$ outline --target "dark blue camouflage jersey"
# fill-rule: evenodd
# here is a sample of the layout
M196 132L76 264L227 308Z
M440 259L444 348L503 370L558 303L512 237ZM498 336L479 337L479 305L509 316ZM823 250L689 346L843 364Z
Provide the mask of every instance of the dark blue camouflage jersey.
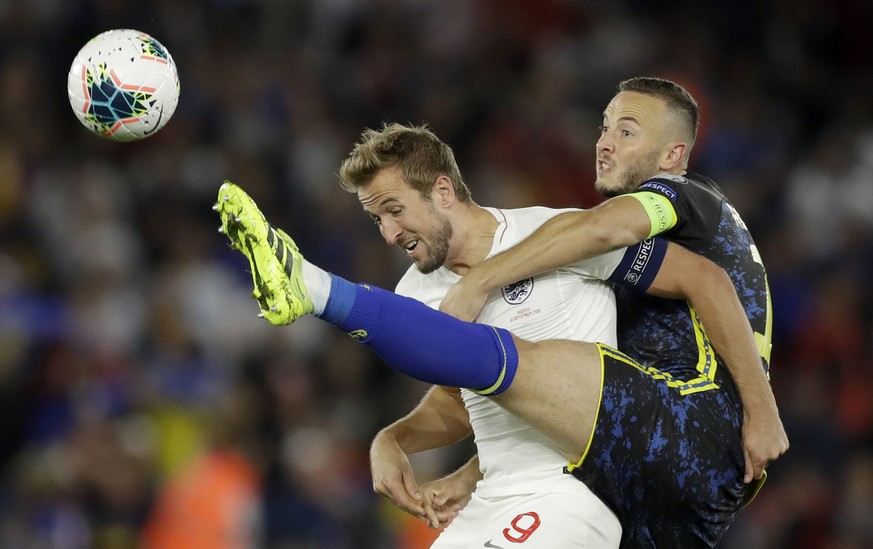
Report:
M769 368L771 329L772 322L769 291L764 267L751 235L739 215L714 182L699 175L658 177L642 185L639 191L660 194L671 200L676 216L676 224L661 235L703 255L723 268L731 278L754 331L765 370ZM684 302L651 297L622 286L616 286L619 315L618 338L619 348L638 361L666 372L679 379L692 380L699 374L706 375L706 361L710 358L709 343L697 318Z
M616 287L619 316L619 351L600 345L603 368L603 390L594 436L583 460L569 470L615 510L623 525L622 547L713 547L760 484L749 487L743 485L742 406L727 368L714 351L700 321L687 302L650 297L624 284ZM764 268L747 228L715 183L699 175L658 177L642 185L639 192L655 193L667 198L675 214L675 223L661 235L702 254L725 269L732 279L754 330L765 371L769 362L771 322L769 293Z

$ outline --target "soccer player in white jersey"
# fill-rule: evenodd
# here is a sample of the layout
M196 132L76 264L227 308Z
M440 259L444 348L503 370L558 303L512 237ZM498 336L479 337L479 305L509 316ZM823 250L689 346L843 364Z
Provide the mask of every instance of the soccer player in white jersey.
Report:
M375 489L406 510L438 527L450 523L432 547L437 548L501 547L522 542L526 548L618 547L622 529L614 513L583 484L562 471L568 462L551 441L490 399L468 390L434 386L410 414L378 433L370 452ZM344 188L355 193L389 245L401 246L414 263L397 285L396 291L435 308L469 267L520 242L550 218L564 211L540 207L509 210L480 207L472 200L449 147L426 128L390 124L379 130L367 130L341 167L340 176ZM564 339L616 344L616 312L613 292L604 280L613 272L625 253L623 249L506 286L491 298L476 321L508 329L527 340ZM475 438L481 477L465 509L456 517L450 512L425 516L407 454L452 443L469 435L471 427Z
M542 530L530 544L535 547L559 547L564 537L575 530L579 541L595 539L606 547L611 529L620 535L617 525L599 501L593 501L586 489L580 491L562 471L567 461L546 437L503 409L493 399L462 389L460 393L475 436L479 465L483 478L476 488L474 502L443 535L436 547L466 547L472 536L480 535L485 520L491 519L495 509L502 509L495 526L498 531L488 532L487 538L504 537L503 529L510 528L506 535L518 539L535 521L524 517L535 512ZM620 251L521 281L505 287L491 298L478 318L480 322L505 328L528 340L565 339L611 343L615 341L616 317L613 293L602 281L611 273L624 253ZM515 244L559 211L535 207L516 210L485 209L497 223L489 256ZM438 307L448 288L461 277L444 265L426 275L413 265L397 286L396 293L415 298L434 308ZM390 439L376 441L381 444L392 442L390 432L405 428L402 421L379 436ZM373 464L374 472L395 466L391 463L378 463L377 455ZM372 185L384 189L378 175ZM553 531L559 538L546 537ZM439 387L440 391L458 391ZM427 430L419 436L427 438Z

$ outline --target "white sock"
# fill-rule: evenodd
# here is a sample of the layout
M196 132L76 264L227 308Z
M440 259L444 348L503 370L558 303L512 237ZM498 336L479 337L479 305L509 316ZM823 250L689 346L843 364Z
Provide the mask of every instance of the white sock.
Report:
M332 281L331 275L326 271L312 264L304 258L302 260L302 276L304 284L314 307L313 314L317 316L321 314L326 306L330 293Z

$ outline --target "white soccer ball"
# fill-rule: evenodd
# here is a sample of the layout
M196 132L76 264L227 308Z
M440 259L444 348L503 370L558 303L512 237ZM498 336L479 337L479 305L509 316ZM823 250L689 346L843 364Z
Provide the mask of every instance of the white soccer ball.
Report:
M173 115L179 99L180 87L176 66L168 50L155 39L146 33L130 29L116 29L101 33L86 43L74 59L68 77L68 97L73 110L83 125L100 136L117 141L131 141L148 137L164 127Z

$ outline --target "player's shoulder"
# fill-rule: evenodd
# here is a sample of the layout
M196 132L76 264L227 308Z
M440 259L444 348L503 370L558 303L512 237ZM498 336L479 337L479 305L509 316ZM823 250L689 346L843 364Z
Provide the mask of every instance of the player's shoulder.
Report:
M407 297L411 297L428 305L434 307L438 306L451 286L461 278L443 266L427 275L422 273L412 264L395 287L395 293Z
M529 206L531 207L514 208L510 209L492 208L486 208L500 220L508 222L515 222L526 225L531 223L536 224L541 224L550 219L562 213L580 210L577 208L554 208L542 206Z
M409 297L415 296L420 290L424 282L424 275L413 265L411 265L400 279L395 287L395 293Z
M516 244L527 237L550 219L564 212L579 210L574 209L558 209L541 206L533 206L521 208L509 209L487 208L495 217L500 225L495 236L495 246L491 253L497 253Z
M689 173L685 175L664 174L654 176L638 187L638 191L647 191L661 194L674 201L681 196L703 193L709 194L719 198L724 198L724 194L717 184L711 179L702 175L694 173Z

